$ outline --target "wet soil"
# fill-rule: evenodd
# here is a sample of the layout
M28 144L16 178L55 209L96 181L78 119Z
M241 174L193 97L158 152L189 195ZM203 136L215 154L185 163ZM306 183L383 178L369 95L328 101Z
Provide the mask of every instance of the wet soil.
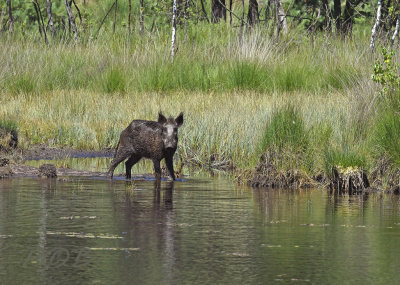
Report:
M51 147L44 145L33 145L27 149L22 151L22 158L25 162L25 160L53 160L60 159L68 157L69 158L84 158L105 157L113 157L115 150L110 148L98 151L86 150L78 150L68 147L63 148Z

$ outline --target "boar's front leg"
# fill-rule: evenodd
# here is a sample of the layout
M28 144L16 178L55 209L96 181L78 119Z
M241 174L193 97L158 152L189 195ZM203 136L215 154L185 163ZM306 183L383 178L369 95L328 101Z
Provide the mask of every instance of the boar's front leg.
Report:
M154 170L155 174L155 178L156 180L160 180L161 178L161 173L160 160L156 159L153 159Z
M134 164L136 164L141 158L140 156L133 154L135 155L131 155L131 157L125 162L126 170L126 177L127 179L131 179L131 170Z
M175 176L173 164L173 158L171 157L166 157L165 159L167 168L169 172L172 179L173 180L175 180Z

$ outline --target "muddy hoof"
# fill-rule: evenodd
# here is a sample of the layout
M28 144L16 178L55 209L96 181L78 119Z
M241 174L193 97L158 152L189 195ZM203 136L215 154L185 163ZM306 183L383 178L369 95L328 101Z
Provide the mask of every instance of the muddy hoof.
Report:
M13 174L13 173L10 167L8 166L2 166L4 167L0 167L0 178L7 178L12 176Z
M39 175L40 177L51 178L57 177L57 173L56 168L54 165L50 164L44 164L39 167Z

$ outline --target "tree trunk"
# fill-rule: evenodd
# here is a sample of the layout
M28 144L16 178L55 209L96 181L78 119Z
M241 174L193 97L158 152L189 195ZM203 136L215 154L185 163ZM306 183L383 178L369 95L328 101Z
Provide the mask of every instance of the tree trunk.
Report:
M116 25L117 17L117 10L118 0L115 0L114 15L113 30L113 34L115 34Z
M71 8L70 4L69 4L68 0L65 0L65 4L68 16L69 22L72 27L72 29L75 35L74 37L76 41L78 38L78 32L75 21Z
M285 12L282 5L282 1L280 0L275 0L276 2L277 10L278 28L279 29L278 36L279 36L280 29L281 30L283 30L285 34L286 32L287 34L288 30L286 18Z
M55 34L55 30L53 20L52 8L52 4L51 0L46 0L47 10L48 19L50 31L51 31L52 38L54 39Z
M382 0L378 0L378 4L376 18L374 25L371 32L371 36L370 49L373 50L375 49L375 43L376 35L380 22L381 18Z
M242 0L242 13L240 27L240 31L239 40L241 46L243 43L243 31L244 21L245 11L245 7L244 0Z
M172 28L171 45L171 56L172 60L174 59L176 43L176 18L177 4L177 0L173 0L173 4L172 19Z
M9 31L12 33L14 32L14 21L12 13L12 9L11 0L7 0L8 12Z
M225 21L226 19L226 13L225 0L212 0L212 22L214 23L218 23L222 17Z
M398 15L397 18L396 23L395 30L392 37L391 42L392 46L393 45L398 35L400 26L400 15Z
M267 2L267 6L265 12L265 25L268 29L269 25L269 20L274 18L273 14L271 17L271 10L273 13L273 11L272 5L274 4L274 0L268 0Z
M189 0L187 0L185 1L184 12L184 38L183 42L185 43L187 39L187 11L189 4Z
M324 21L323 26L324 24L324 29L327 31L331 30L331 26L330 13L329 3L328 0L322 0L322 7L321 12L322 10L322 16L324 17Z
M338 33L338 35L341 31L341 1L339 0L334 0L334 8L333 15L335 23L336 29L336 33Z
M132 0L128 0L128 32L130 36L131 33L131 22L132 6Z
M354 18L354 9L357 4L356 5L355 1L347 0L345 6L343 21L342 26L342 32L347 36L351 36L352 32L353 25L354 21L353 16Z
M139 15L140 29L140 35L143 35L144 31L144 14L143 16L144 8L144 0L140 0L140 11Z
M232 25L232 10L233 0L229 0L229 9L230 21L230 25Z
M209 18L208 17L207 12L206 12L203 0L200 0L201 4L202 10L205 16L208 23L210 22Z
M252 26L259 23L259 17L258 4L257 0L249 0L248 12L247 17L247 23L251 26Z
M42 35L42 31L43 32L46 45L48 42L46 30L44 23L43 17L41 11L39 4L37 0L34 0L32 1L37 15L37 18L39 29L40 34Z

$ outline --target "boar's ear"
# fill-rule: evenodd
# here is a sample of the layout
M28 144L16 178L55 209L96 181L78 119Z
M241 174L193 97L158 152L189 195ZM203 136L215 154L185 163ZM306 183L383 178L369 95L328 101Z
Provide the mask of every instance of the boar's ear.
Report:
M177 118L175 120L179 128L183 123L183 112L181 112Z
M167 122L167 120L165 116L160 112L159 111L158 122L158 123L163 124Z

